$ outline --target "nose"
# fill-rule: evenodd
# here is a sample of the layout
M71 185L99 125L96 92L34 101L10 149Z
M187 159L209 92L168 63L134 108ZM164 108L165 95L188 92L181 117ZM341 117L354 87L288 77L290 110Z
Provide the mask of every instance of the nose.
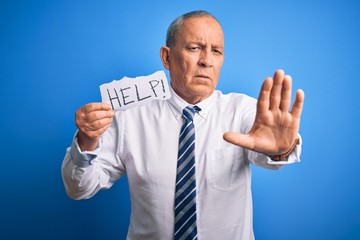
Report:
M213 58L212 53L210 49L203 49L200 55L199 60L199 65L203 67L212 67L213 65Z

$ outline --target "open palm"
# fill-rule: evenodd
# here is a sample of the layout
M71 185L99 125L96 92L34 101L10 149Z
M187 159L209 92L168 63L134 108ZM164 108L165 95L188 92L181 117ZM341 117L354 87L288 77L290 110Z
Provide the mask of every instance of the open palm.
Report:
M304 97L304 92L301 90L297 90L295 100L290 111L291 100L292 80L290 76L284 74L283 70L277 70L275 73L273 78L268 77L263 84L258 98L256 115L254 123L251 129L247 134L243 134L234 132L228 132L224 134L224 139L233 144L249 149L269 155L278 155L283 153L290 149L296 138L300 127L300 118L303 107Z

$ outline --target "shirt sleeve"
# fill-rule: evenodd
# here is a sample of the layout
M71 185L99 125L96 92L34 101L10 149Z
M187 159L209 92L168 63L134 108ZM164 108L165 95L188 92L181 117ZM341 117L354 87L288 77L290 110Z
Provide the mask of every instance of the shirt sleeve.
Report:
M75 135L71 147L67 148L66 154L62 164L62 176L66 191L69 197L75 199L84 199L89 198L96 194L101 189L107 189L111 187L115 181L125 174L126 174L125 167L122 161L120 149L121 149L123 135L118 126L117 118L114 118L112 123L108 130L104 133L99 142L98 148L93 151L81 151L78 145L76 134Z

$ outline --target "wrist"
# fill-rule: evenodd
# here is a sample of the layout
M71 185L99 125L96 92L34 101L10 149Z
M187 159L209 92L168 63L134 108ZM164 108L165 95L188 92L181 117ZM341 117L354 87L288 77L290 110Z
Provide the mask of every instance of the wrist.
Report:
M83 132L79 131L77 135L77 139L78 145L81 151L92 151L96 149L98 145L99 139L94 139L90 138L85 134Z
M299 141L299 138L296 138L291 147L285 152L279 155L267 155L271 160L276 161L282 161L287 160L287 159L292 152L295 148Z

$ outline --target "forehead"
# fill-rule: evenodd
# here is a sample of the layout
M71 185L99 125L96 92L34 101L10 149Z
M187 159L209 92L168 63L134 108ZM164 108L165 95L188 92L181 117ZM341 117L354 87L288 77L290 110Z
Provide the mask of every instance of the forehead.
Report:
M218 21L210 16L203 16L199 17L192 17L185 20L182 26L179 31L179 37L178 35L179 40L192 41L202 41L213 42L217 44L223 45L223 40L224 38L222 28Z

